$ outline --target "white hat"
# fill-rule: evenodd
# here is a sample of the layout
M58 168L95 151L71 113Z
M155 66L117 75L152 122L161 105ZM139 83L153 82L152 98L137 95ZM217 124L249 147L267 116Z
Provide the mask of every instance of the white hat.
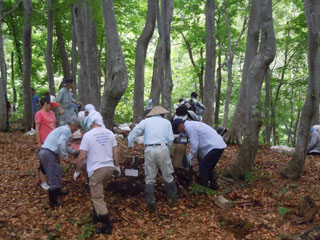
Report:
M159 115L163 114L170 113L169 111L164 108L160 106L154 106L148 114L146 115L147 117L152 116Z
M82 137L81 131L79 129L73 133L72 136L73 139L81 139Z

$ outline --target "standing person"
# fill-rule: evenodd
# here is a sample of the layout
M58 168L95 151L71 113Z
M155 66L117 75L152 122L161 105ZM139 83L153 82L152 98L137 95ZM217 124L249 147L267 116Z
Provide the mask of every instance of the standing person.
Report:
M160 106L154 106L148 114L146 119L142 120L128 135L128 144L129 148L133 147L135 139L139 136L144 135L144 144L146 148L144 152L145 160L144 166L146 187L145 185L145 193L147 205L147 209L150 211L155 211L155 197L154 193L155 189L156 178L159 168L161 171L163 180L165 181L165 186L166 192L169 198L169 204L174 204L177 199L177 190L173 175L174 169L170 157L170 153L169 149L171 148L174 138L171 124L168 120L161 117L161 115L169 113L170 112Z
M222 154L227 145L223 140L223 139L213 128L202 122L196 121L184 121L178 118L172 122L174 133L184 132L188 135L191 147L190 153L187 157L190 164L193 165L194 159L198 156L199 167L200 177L200 185L207 187L210 181L209 187L215 191L219 188L216 175L214 172L214 169Z
M73 132L77 131L79 127L79 120L76 118L72 118L74 119L69 120L67 125L61 126L57 128L50 132L42 146L38 154L40 161L43 166L48 177L50 183L49 194L49 203L52 208L58 204L57 199L59 195L68 195L68 190L64 191L61 189L62 175L62 171L60 163L59 154L65 159L69 158L68 157L68 153L72 154L76 156L80 153L75 151L68 147L68 142Z
M56 101L59 105L60 122L60 126L65 125L66 125L69 120L76 117L76 113L73 106L73 102L80 105L81 104L72 98L72 94L71 90L73 86L73 80L70 78L65 78L63 84L63 88L60 89L57 96L56 97Z
M33 111L33 127L35 130L35 116L38 109L39 99L38 95L36 95L36 92L34 88L32 88L32 97L33 109L32 107Z
M42 109L37 112L35 116L36 132L37 146L40 151L42 145L49 134L50 132L56 128L56 121L57 121L54 113L51 109L54 107L60 106L56 103L50 101L50 96L47 95L39 101L42 106ZM46 190L47 190L51 187L47 184L46 176L46 172L40 161L39 174L39 175L41 182L41 187Z
M80 154L76 166L76 170L74 174L74 180L76 181L86 160L91 196L94 208L93 213L93 223L101 222L102 226L96 228L96 233L103 234L101 233L112 234L112 227L104 198L104 189L114 174L120 175L121 173L119 166L119 156L117 144L114 134L109 130L102 126L103 122L102 116L100 114L96 114L88 118L88 123L91 128L83 137L80 147Z
M9 118L9 113L11 109L11 105L9 101L6 93L3 95L5 96L6 110L7 119L6 126L7 124L6 129L6 131L10 131Z

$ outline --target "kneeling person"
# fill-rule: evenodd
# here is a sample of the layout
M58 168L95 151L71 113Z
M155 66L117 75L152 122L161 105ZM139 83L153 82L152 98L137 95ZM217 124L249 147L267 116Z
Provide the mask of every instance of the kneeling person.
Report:
M92 202L94 207L93 214L93 223L101 222L101 226L96 228L96 233L102 233L111 234L112 230L112 226L109 218L108 211L104 198L104 189L114 174L120 175L121 172L118 166L118 149L116 140L114 134L103 126L103 120L100 114L96 113L95 115L88 118L88 125L92 128L83 137L80 147L80 154L76 166L76 170L74 174L74 180L76 181L78 176L80 175L81 169L87 158L87 169Z

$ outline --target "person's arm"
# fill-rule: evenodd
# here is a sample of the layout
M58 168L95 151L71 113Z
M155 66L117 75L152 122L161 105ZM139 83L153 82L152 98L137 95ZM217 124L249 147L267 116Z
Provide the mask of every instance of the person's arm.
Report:
M38 149L40 149L42 145L40 137L40 123L36 123L36 133L37 145Z
M61 101L62 103L64 92L62 87L58 93L55 100L56 100L56 102L59 106L58 105L59 109L59 114L62 115L64 114L64 110L61 104Z
M128 138L128 147L131 148L134 146L134 142L137 137L143 135L144 133L144 120L142 121L129 133Z
M83 150L80 150L80 152L76 166L76 172L80 172L84 164L87 157L87 151Z
M199 142L198 135L195 130L196 129L192 129L187 132L189 139L191 147L190 150L190 154L191 152L192 157L196 157L197 155Z
M113 149L113 158L115 166L119 166L119 150L118 146L114 146Z
M172 126L171 124L167 124L169 125L168 128L169 126L168 133L168 140L167 138L168 144L168 148L170 149L173 143L174 139L173 131L172 130Z

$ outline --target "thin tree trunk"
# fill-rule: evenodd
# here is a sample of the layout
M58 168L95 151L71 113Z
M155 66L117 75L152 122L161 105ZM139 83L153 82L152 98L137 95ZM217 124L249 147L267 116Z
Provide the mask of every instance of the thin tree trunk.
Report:
M264 106L265 106L264 112L265 124L265 142L269 147L270 145L271 132L270 119L270 68L268 68L265 78L265 102Z
M13 92L13 102L14 102L13 106L13 110L15 111L17 100L17 92L16 90L14 72L15 74L14 65L14 52L12 52L11 55L11 84Z
M215 24L215 0L206 0L206 58L205 76L204 89L204 94L203 103L206 109L203 115L203 122L207 123L209 126L213 126L214 120L214 108L213 104L214 100L215 71L216 51L216 47Z
M281 175L287 178L291 179L295 179L299 178L303 170L305 160L312 121L317 110L319 102L319 87L320 71L319 67L320 62L319 49L319 25L320 5L319 1L315 0L305 0L305 11L308 29L308 65L309 73L308 86L308 90L305 102L302 111L298 132L298 138L296 147L293 155L289 163L286 168L281 171Z
M216 91L215 106L215 112L214 125L217 126L219 125L219 117L220 107L221 89L222 75L221 71L222 67L221 58L221 51L219 51L218 56L218 60L217 77Z
M3 6L3 2L4 1L0 0L0 63L1 67L0 69L1 73L0 84L0 131L5 131L7 128L7 115L6 110L5 91L5 79L6 73L2 67L4 65L3 62L4 60L5 62L4 55L3 41L2 30L2 18Z
M261 123L260 108L259 110L260 103L261 87L266 73L275 56L276 50L276 43L273 25L272 10L272 0L260 0L259 9L260 7L261 23L260 27L261 31L261 38L259 51L249 68L247 79L250 89L247 89L246 108L246 123L245 128L244 141L241 147L237 158L230 167L226 170L225 174L234 179L242 179L246 173L252 170L259 144L259 134Z
M77 90L78 88L77 75L77 43L76 32L75 21L74 4L71 4L70 8L71 16L72 35L72 40L71 59L71 77L73 80L73 85L72 92L74 97L77 98L78 94Z
M64 37L62 32L61 27L59 20L60 19L55 19L55 23L57 40L59 52L61 57L62 63L63 74L64 78L69 78L70 76L70 66L68 58L68 55L66 50Z
M53 5L52 0L47 0L48 15L47 26L47 42L45 60L47 72L47 76L49 85L49 90L50 94L55 96L55 89L54 76L52 64L52 56L53 36Z
M153 99L152 100L154 106L160 105L160 104L161 85L158 71L159 69L159 64L161 52L162 50L161 42L160 39L157 43L157 44L154 56L153 65L153 72L151 88L150 95L149 99Z
M242 144L242 131L245 120L245 114L246 108L245 101L246 97L247 81L247 76L248 70L253 60L257 53L258 47L259 29L260 31L259 24L259 8L260 10L259 4L260 0L252 0L251 7L249 23L248 28L246 48L245 59L242 75L242 80L238 99L235 110L230 127L224 136L224 140L228 143L233 144Z
M156 16L155 7L155 0L148 0L148 5L147 16L145 26L137 42L136 52L135 65L135 77L134 92L133 121L136 123L140 122L144 117L144 97L145 63L146 55L149 43L152 37L155 27Z
M22 126L25 130L29 130L32 126L33 122L32 115L32 102L31 81L31 77L32 55L32 43L31 45L32 23L31 21L32 17L32 0L24 0L24 19L23 42L23 47L24 45L23 54L23 82L22 84L24 105L23 108L23 119Z
M114 116L116 107L121 98L125 91L128 85L128 76L121 46L120 39L117 28L113 4L113 0L102 0L103 13L105 25L106 45L106 78L104 90L103 100L101 104L101 113L104 118L105 124L107 128L112 129L113 121Z

